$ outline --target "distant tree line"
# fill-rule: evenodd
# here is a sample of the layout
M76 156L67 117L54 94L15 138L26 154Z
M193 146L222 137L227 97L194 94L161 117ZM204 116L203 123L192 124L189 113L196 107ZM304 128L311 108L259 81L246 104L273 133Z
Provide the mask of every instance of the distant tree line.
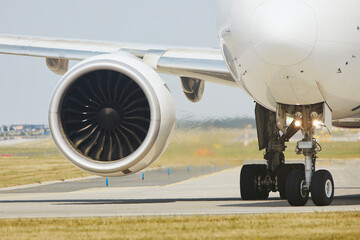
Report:
M202 129L219 128L239 128L241 129L246 128L250 126L253 128L255 127L255 120L254 118L246 117L229 117L231 118L227 118L215 119L214 118L208 119L199 120L187 119L178 119L176 125L177 129L202 128Z

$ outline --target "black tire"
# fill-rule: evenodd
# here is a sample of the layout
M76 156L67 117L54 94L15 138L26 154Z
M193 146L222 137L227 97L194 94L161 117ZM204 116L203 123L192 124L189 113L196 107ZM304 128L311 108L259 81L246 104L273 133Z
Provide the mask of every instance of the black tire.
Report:
M256 172L257 176L261 176L263 180L266 174L267 166L263 164L259 165L255 165L256 167ZM268 199L269 195L269 191L264 189L262 191L258 191L258 189L257 188L257 193L256 200L264 200Z
M286 184L287 178L290 172L297 169L303 171L304 171L304 164L284 164L280 166L278 177L279 185L279 190L280 198L283 199L287 199L286 192Z
M285 165L280 166L278 177L279 185L279 194L281 199L287 199L286 194L286 181L287 177L291 171L293 169L287 164L283 164Z
M325 206L330 205L333 200L334 194L334 182L332 176L330 172L326 170L318 170L320 171L316 171L312 178L311 193L313 203L318 206Z
M265 190L264 191L260 191L258 190L257 181L258 176L264 176L266 173L266 165L257 165L253 164L255 165L244 165L242 168L240 175L240 192L242 200L264 200L268 198L269 192Z
M255 200L267 200L269 196L269 191L265 190L262 191L257 193L257 199Z
M286 194L288 201L291 206L302 206L306 205L307 201L308 201L309 193L308 191L304 192L302 190L302 183L304 182L304 178L305 176L304 171L298 170L294 170L292 171L291 171L287 178L286 185Z
M242 200L255 200L257 199L256 182L256 175L257 169L256 165L244 165L241 170L240 177L240 192Z

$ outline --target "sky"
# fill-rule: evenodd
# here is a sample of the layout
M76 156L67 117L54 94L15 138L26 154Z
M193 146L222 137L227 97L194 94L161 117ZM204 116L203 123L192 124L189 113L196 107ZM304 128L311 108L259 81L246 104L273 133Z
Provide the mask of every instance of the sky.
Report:
M216 25L216 18L217 0L101 0L64 0L58 1L38 0L34 1L22 0L13 0L1 2L0 19L0 34L9 34L95 40L104 41L127 42L181 46L213 48L219 46ZM0 125L9 124L47 124L49 103L54 89L61 77L52 73L46 66L44 58L38 58L4 55L0 55ZM240 89L210 83L206 83L205 91L202 101L196 104L188 102L183 94L179 77L161 75L168 85L173 95L178 119L190 117L198 119L243 116L253 117L254 102Z

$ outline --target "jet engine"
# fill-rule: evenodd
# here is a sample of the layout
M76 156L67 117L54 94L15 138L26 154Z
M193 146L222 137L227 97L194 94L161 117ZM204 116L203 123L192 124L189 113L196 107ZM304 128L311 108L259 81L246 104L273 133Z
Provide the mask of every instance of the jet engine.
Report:
M143 169L156 160L166 148L175 125L175 111L172 97L165 83L156 72L137 58L127 53L121 52L96 56L85 60L76 65L65 74L57 86L52 98L49 111L49 122L52 135L55 142L62 154L73 164L83 170L96 175L105 176L119 176L134 173Z

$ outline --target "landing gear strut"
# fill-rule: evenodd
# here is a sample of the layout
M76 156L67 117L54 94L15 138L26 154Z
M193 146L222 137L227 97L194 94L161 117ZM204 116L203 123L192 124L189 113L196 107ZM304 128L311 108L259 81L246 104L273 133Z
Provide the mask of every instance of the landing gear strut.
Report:
M334 182L330 173L326 170L322 170L315 172L316 154L322 149L314 137L317 124L326 120L329 111L325 102L319 104L302 106L282 105L279 104L277 112L273 112L257 104L255 110L257 128L259 144L259 150L265 149L265 156L266 164L262 165L245 165L241 171L240 182L240 191L243 200L262 200L267 198L270 191L276 192L279 191L281 199L287 199L290 205L295 206L303 206L307 203L310 192L315 205L323 206L331 204L334 194ZM286 147L285 144L292 136L296 134L300 129L303 135L303 139L297 143L296 153L305 155L305 164L285 164L285 158L283 153ZM287 117L292 117L292 122L288 126L286 123Z

